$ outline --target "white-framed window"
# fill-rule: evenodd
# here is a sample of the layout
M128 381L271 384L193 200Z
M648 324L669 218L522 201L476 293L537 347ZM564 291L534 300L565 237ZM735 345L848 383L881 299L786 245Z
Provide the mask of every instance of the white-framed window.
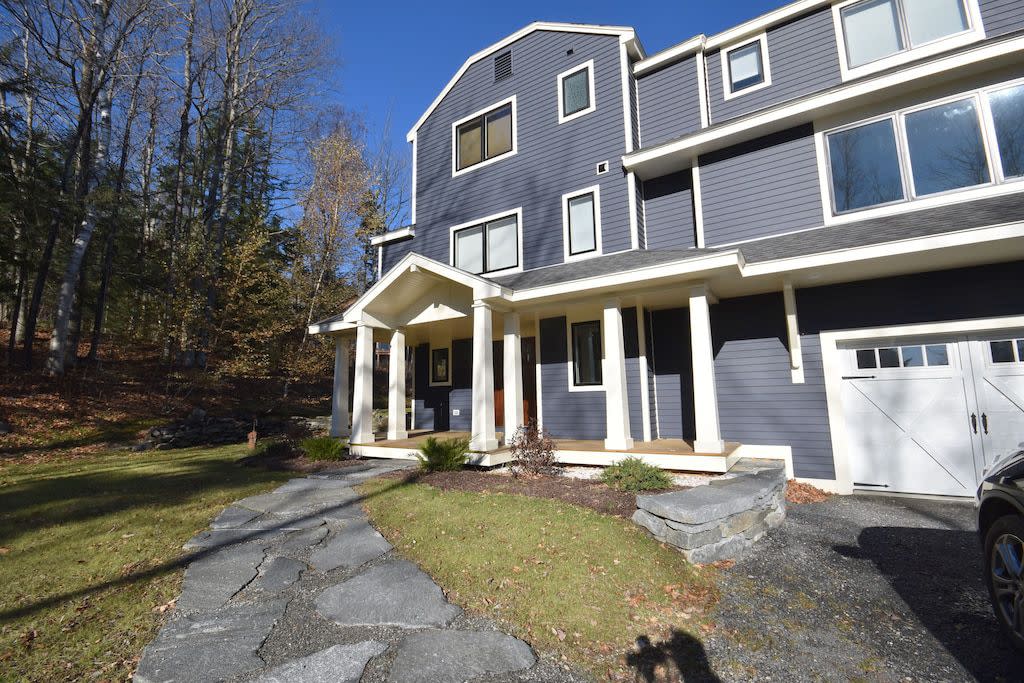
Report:
M599 317L582 316L578 318L566 317L567 329L568 377L569 391L594 391L603 390L603 348L602 325Z
M948 367L951 363L951 353L948 344L943 343L928 344L892 345L858 349L853 351L857 370L866 370L935 367Z
M594 64L593 59L560 73L557 77L558 111L558 120L560 124L588 114L596 109L596 102L594 82Z
M565 262L596 256L602 254L600 186L596 185L590 187L564 194L562 198L563 232L563 244L564 258Z
M986 194L1020 190L1020 185L1008 186L1024 177L1024 80L966 92L822 132L818 140L822 148L819 158L824 162L822 177L834 217L867 211L872 215L884 210L894 211L898 205L926 206L942 202L945 196L954 193Z
M517 131L516 96L504 100L452 123L452 176L457 176L516 154L517 150Z
M720 52L723 89L723 96L725 100L764 88L771 84L770 67L766 32L733 46L723 48Z
M1024 338L1018 338L1016 339L1007 339L993 340L988 342L989 352L989 361L993 364L1024 363Z
M429 386L451 386L451 358L450 347L438 347L430 346Z
M883 70L896 65L965 45L984 38L978 0L850 0L833 5L833 17L840 55L840 66L844 80Z
M474 274L485 274L490 275L502 273L518 272L522 270L522 207L454 226L450 230L450 243L451 265Z

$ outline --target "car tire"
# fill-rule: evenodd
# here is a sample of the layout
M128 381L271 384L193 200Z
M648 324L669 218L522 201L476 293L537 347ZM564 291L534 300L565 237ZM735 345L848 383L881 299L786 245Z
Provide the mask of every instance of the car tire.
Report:
M989 528L985 536L985 579L996 618L1003 632L1017 650L1024 653L1024 517L1012 514L998 518Z

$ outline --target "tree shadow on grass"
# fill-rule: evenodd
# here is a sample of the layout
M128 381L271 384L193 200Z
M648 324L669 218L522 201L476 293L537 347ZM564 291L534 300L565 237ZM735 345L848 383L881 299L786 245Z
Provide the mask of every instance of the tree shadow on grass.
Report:
M419 472L409 472L391 484L369 494L331 506L318 508L307 514L288 517L277 526L266 527L219 544L214 544L196 551L185 553L173 559L143 570L131 572L117 578L98 582L79 589L49 596L43 599L11 609L0 611L0 621L22 618L63 603L72 601L111 589L148 581L184 568L194 561L220 552L230 547L254 541L262 540L269 543L268 536L277 532L286 533L285 529L289 529L302 526L302 522L331 514L340 514L354 506L359 507L365 500L388 493L396 489L415 483L419 478ZM349 475L370 470L371 466L364 468L349 468L344 472ZM0 511L7 503L0 496ZM239 485L247 485L253 482L250 480ZM372 477L354 483L362 483ZM164 486L170 483L164 478ZM134 504L143 505L148 503L138 502ZM188 495L196 495L194 490Z
M646 634L637 638L637 648L626 654L625 658L629 667L635 670L637 679L647 683L662 681L680 680L686 683L721 683L721 679L712 670L702 642L691 634L674 629L669 639L654 644ZM659 674L659 670L668 672L668 678ZM671 670L674 664L675 671ZM675 678L676 671L679 677Z

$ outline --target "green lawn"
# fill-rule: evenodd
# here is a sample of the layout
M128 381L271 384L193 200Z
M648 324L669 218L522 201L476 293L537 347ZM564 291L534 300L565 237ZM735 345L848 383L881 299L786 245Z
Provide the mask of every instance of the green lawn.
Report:
M125 680L143 647L153 636L163 617L153 609L168 602L180 592L182 543L204 527L229 502L270 488L293 475L242 467L235 462L246 453L244 446L128 454L123 452L38 464L0 464L0 680L73 681L96 675L93 680Z
M714 569L699 569L689 564L679 553L660 544L631 522L556 501L515 495L442 491L423 484L399 484L394 480L379 480L362 486L373 521L395 546L431 574L456 604L499 620L536 647L556 653L600 677L618 678L630 675L626 658L640 636L646 636L682 669L687 669L688 644L698 644L705 610L715 600Z

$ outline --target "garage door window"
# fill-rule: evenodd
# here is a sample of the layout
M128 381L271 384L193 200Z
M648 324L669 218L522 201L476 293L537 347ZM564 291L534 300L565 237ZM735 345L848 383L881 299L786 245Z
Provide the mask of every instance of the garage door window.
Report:
M994 363L1007 363L1024 362L1024 339L1017 339L1015 340L1007 340L991 341L989 345L992 361Z
M913 345L884 347L856 350L857 369L884 369L949 366L949 353L946 345L941 344L933 345Z

